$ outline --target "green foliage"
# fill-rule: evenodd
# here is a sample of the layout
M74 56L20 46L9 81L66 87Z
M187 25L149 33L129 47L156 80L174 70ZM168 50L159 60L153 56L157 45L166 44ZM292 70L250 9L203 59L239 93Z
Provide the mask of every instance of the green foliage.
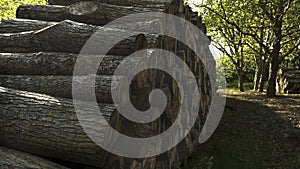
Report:
M18 7L19 6L23 4L46 4L46 0L0 0L0 20L8 18L15 18L16 16L16 11Z
M282 63L281 67L293 67L300 68L300 47L295 53L290 55L289 57L285 58L284 62Z
M236 70L234 65L230 60L228 57L224 56L223 56L218 60L217 61L217 66L216 64L217 68L217 73L219 73L218 70L219 72L221 65L224 69L225 77L227 82L232 82L237 80L237 75Z
M240 0L204 0L203 4L199 6L200 14L203 18L204 23L206 23L209 32L217 48L223 52L229 59L225 60L233 63L231 64L224 63L228 66L227 70L230 70L231 76L227 72L227 77L234 78L234 74L232 74L232 64L235 66L238 75L246 74L248 75L246 80L253 79L254 75L249 76L252 68L257 67L260 71L262 60L266 64L270 63L271 65L272 71L270 71L269 80L270 88L268 85L268 96L274 95L273 91L276 78L278 64L284 61L289 63L284 65L296 65L299 58L297 54L297 47L300 46L300 10L300 0Z
M229 83L234 82L238 80L237 71L235 66L232 62L229 57L225 56L223 56L218 60L217 61L217 72L218 74L221 69L221 66L224 70L224 72L226 80ZM243 77L246 82L252 82L254 78L255 68L255 63L253 59L246 59L245 61L245 65L243 69L244 73L244 75Z

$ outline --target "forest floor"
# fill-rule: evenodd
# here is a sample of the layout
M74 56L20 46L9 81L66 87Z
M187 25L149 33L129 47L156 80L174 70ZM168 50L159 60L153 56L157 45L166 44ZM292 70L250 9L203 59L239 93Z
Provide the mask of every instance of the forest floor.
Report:
M185 169L300 169L300 95L281 95L274 98L267 98L265 94L248 91L241 93L235 90L231 89L226 91L227 95L226 108L219 126L216 131L210 139L199 146L191 158L187 163Z

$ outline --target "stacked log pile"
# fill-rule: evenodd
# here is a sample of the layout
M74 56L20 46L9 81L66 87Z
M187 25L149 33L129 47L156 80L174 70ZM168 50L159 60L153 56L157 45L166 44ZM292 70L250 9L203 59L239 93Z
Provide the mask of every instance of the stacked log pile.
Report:
M121 115L116 109L110 91L115 88L122 89L119 82L126 78L121 76L112 81L112 75L119 64L129 55L138 50L149 48L157 48L166 50L177 55L189 66L198 84L201 98L200 103L199 115L193 128L177 146L158 156L136 159L127 158L115 155L105 151L91 140L82 128L77 118L72 99L72 82L74 66L81 50L88 39L98 30L102 31L102 39L117 39L127 32L122 30L122 25L112 25L108 28L100 27L120 17L130 14L145 12L158 12L162 11L186 19L206 33L206 29L197 13L193 12L190 7L181 0L143 0L109 0L101 1L67 0L49 0L49 5L24 5L19 7L17 11L17 19L3 20L0 26L0 145L17 150L0 149L0 159L13 159L9 164L0 160L0 164L5 168L20 166L20 160L26 157L29 164L19 167L25 168L29 165L39 168L64 168L58 164L39 159L40 157L56 161L67 167L74 168L133 169L161 169L165 168L172 169L179 168L186 163L189 157L198 144L198 138L210 106L213 82L208 75L207 68L203 65L214 67L215 63L213 58L209 53L205 53L206 58L201 61L192 50L182 43L170 37L148 33L138 32L116 44L108 53L90 57L99 57L103 58L96 74L92 75L82 71L75 79L79 79L78 84L90 86L84 82L91 78L96 78L95 86L96 96L99 108L104 116L106 122L119 132L131 137L150 137L163 133L176 121L180 106L184 106L183 111L189 111L190 107L181 104L181 98L180 87L171 76L161 70L147 70L138 74L130 84L130 100L135 107L140 110L146 110L151 106L148 101L149 95L154 89L161 89L165 94L168 102L164 113L157 119L149 123L138 123L132 122ZM178 76L182 70L173 61L157 56L154 63L174 69L174 76ZM94 117L87 116L84 120L90 122L90 129L103 135L109 135L104 128L95 128L95 123L105 125L105 121L95 121ZM129 69L125 71L132 72L136 71L133 65L138 64L140 69L147 63L145 59L133 58L125 63ZM207 51L209 43L196 46L203 52ZM145 30L152 27L142 23L135 30ZM197 36L190 32L182 32L187 39ZM80 104L89 105L89 100L80 100ZM82 99L91 93L80 93ZM188 98L188 102L195 104L194 98ZM18 151L26 152L16 158ZM128 20L125 24L131 24L136 21ZM94 59L91 59L90 65L95 65ZM32 156L25 153L31 153L39 157ZM191 119L183 118L181 120L189 121ZM185 77L181 77L181 81L185 81ZM146 18L145 22L150 23ZM190 81L186 81L187 86ZM181 130L181 126L176 126ZM129 101L120 99L124 102ZM173 141L171 137L169 141Z
M277 85L277 91L280 93L286 93L293 94L300 93L300 68L283 68L278 71Z

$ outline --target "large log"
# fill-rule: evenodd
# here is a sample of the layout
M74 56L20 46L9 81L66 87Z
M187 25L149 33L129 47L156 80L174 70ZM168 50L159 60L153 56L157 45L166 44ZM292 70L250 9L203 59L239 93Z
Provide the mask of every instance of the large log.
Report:
M101 168L104 164L106 160L106 152L99 147L86 135L78 121L72 101L73 100L57 98L39 94L0 87L0 129L0 145L7 146L19 150L48 158L59 159ZM94 117L84 116L82 120L89 121L90 129L98 134L105 135L105 128L95 128L95 124L100 124L105 123L102 121L95 121ZM109 119L114 109L114 106L106 104L100 104L99 107L101 113ZM90 111L95 110L91 108Z
M102 26L121 17L136 13L152 12L157 11L162 11L161 9L151 8L130 7L126 7L107 4L94 1L88 1L84 2L80 2L73 4L70 6L62 6L40 5L23 5L18 8L17 13L17 18L21 18L38 20L49 21L55 21L57 22L65 20L71 20L83 23L91 24L95 25ZM146 19L142 14L140 20ZM126 20L126 22L134 22L134 20Z
M5 19L1 21L0 28L0 33L15 33L27 31L39 30L52 25L57 24L57 22L49 22L37 20L23 19ZM114 22L109 24L111 25L106 25L106 27L117 29L123 29L135 31L148 32L152 32L156 31L158 26L159 26L159 22L158 19L151 19L147 18L140 22L134 21L128 21L121 24L122 23Z
M107 164L114 163L119 166L115 168L122 168L123 163L130 163L133 168L137 168L160 169L165 168L169 169L178 168L180 164L184 164L195 148L198 144L199 135L208 114L213 93L215 92L213 86L215 86L214 79L215 74L214 70L215 66L215 61L209 50L209 40L205 40L204 38L202 44L194 44L203 54L204 58L201 61L192 50L178 40L167 36L160 36L157 41L155 48L162 49L176 54L188 65L194 75L199 87L198 91L191 87L189 93L194 93L199 92L200 96L200 103L198 103L197 98L192 97L186 98L186 105L182 105L182 97L180 87L174 79L164 72L157 70L146 71L142 76L137 76L139 77L137 81L143 83L135 85L138 86L130 91L138 91L139 88L145 86L150 86L150 91L156 88L161 88L164 86L168 88L167 97L170 98L163 115L149 124L145 124L144 127L150 129L142 132L150 134L142 137L149 137L153 135L157 135L163 132L172 125L178 117L178 110L182 107L184 112L188 112L198 104L200 105L198 113L198 117L194 118L196 121L194 126L182 141L175 147L165 153L158 156L154 159L150 158L146 158L137 160L122 158L118 158L114 155L111 155ZM173 0L167 7L165 12L182 18L192 22L196 26L205 33L206 29L205 25L201 23L201 18L188 7L183 0ZM174 71L172 75L182 79L178 80L182 83L188 83L184 86L189 86L189 78L185 79L182 74L186 70L182 70L182 66L178 66L175 61L159 56L152 58L158 66L167 67ZM117 118L113 121L119 121L120 127L120 131L130 135L127 131L138 125L121 117L113 116ZM181 36L186 38L187 41L192 41L202 35L187 31L180 32ZM163 25L164 21L161 26L162 28L165 26L170 28L164 31L176 32L177 28L169 25ZM184 117L180 119L186 122L190 121L190 117ZM178 125L178 132L185 128L182 126ZM211 78L208 74L207 70L211 70L210 72ZM164 142L172 141L172 135L169 140ZM142 105L140 102L134 105ZM186 95L186 90L182 92ZM152 165L155 160L155 166ZM155 130L150 130L155 127ZM150 63L145 63L146 65Z
M178 54L181 58L192 70L198 83L201 97L199 114L199 118L194 118L196 122L191 132L184 139L180 144L163 154L155 157L136 159L130 159L111 154L109 154L103 167L106 169L136 169L140 168L155 169L165 168L169 169L178 168L181 162L184 163L193 151L198 142L199 134L208 112L210 106L212 90L214 83L210 83L208 75L202 63L212 62L211 67L215 66L214 60L212 61L210 55L201 62L195 55L192 50L181 44L175 39L163 36L158 39L155 47L160 48ZM163 115L154 121L146 124L135 123L123 117L115 110L110 120L112 125L118 131L125 134L130 137L148 137L160 134L170 127L177 118L179 107L183 106L183 112L188 111L193 108L196 99L192 97L186 99L191 105L181 105L181 97L179 87L173 79L165 73L157 70L148 70L136 76L136 81L131 86L131 91L134 96L130 98L133 104L142 110L147 110L149 107L148 95L153 89L162 88L166 89L164 91L168 100L166 109ZM170 14L176 15L190 21L205 32L205 25L201 24L201 19L181 0L165 1L163 0L158 3L154 3L153 0L148 0L153 4L160 4L167 2L166 12ZM174 76L179 76L182 70L176 66L174 62L168 60L162 57L154 58L156 64L175 69ZM144 6L143 1L133 0L126 1L118 0L105 0L112 4L116 2L120 5ZM144 41L135 40L139 45L134 46L131 50L135 51L139 49L143 49L146 46ZM197 36L200 36L187 31L181 34L192 41ZM208 46L201 44L197 44L199 48L205 52ZM15 47L22 47L22 43L15 42L10 46ZM58 36L52 36L56 38L52 43L57 43L57 41L61 41ZM64 41L62 45L64 47L68 43L74 43L71 41ZM111 34L106 38L110 39L115 37L116 35ZM68 0L61 3L74 2L78 0ZM181 126L177 126L179 131L186 129ZM179 119L186 121L191 120L187 117ZM172 142L172 135L169 140L162 140L165 142ZM182 77L181 80L185 83L190 82ZM22 40L22 34L15 37ZM40 48L46 51L49 51L48 48ZM61 0L52 0L53 3L60 1ZM61 47L56 46L60 50L54 49L61 52ZM173 31L177 28L171 28L169 31ZM127 103L130 100L121 100ZM142 94L144 97L136 97ZM45 37L43 40L48 43ZM11 99L2 99L6 101ZM146 61L143 65L147 65ZM189 89L193 92L193 88ZM140 64L142 69L143 64Z
M3 169L11 169L15 168L22 169L30 168L41 169L67 169L67 168L58 164L52 162L33 155L15 150L3 147L0 146L0 168Z
M147 43L149 39L149 46L153 45L152 43L154 42L157 36L152 34L146 34L144 37L143 33L135 32L130 32L118 29L105 28L88 25L66 20L56 24L37 31L7 34L0 34L0 52L22 53L28 53L44 51L45 52L54 52L75 53L79 53L89 38L94 34L94 40L97 40L93 45L98 46L105 45L103 44L96 44L99 38L100 39L107 41L107 40L120 39L120 37L129 37L122 40L118 43L106 53L93 52L88 54L93 54L102 55L106 54L111 55L119 55L126 56L134 52L136 47L143 43ZM95 35L94 33L97 31Z
M73 76L74 67L79 56L78 54L62 53L50 53L41 52L37 53L0 53L0 74L3 75L50 75L69 76ZM102 58L97 74L100 75L113 75L116 68L122 62L127 67L126 71L129 71L126 73L132 73L135 69L136 65L138 65L140 58L132 58L124 60L124 56L109 56L111 55L103 56L90 56L86 58L82 65L77 64L78 67L83 69L86 66L96 66L100 63L93 62ZM81 76L88 75L83 71L76 74Z
M0 28L0 33L14 33L27 31L38 30L54 24L56 23L54 22L48 22L36 20L24 19L4 19L1 21Z
M0 86L12 88L31 92L35 92L52 96L59 97L68 98L72 98L72 81L74 85L79 85L87 89L95 89L97 101L100 103L114 103L111 94L111 90L119 90L124 88L120 87L119 89L120 82L125 78L115 76L113 81L111 76L98 76L94 77L94 75L84 76L73 76L75 77L69 76L22 76L14 75L16 76L4 75L0 75ZM85 101L92 101L87 99L92 94L84 92L76 93L82 99ZM95 85L88 83L91 82L91 78L96 78Z
M172 0L93 0L99 2L111 4L125 6L139 6L144 7L159 8L164 9L166 5L169 5ZM48 0L48 3L51 5L70 5L77 2L86 1L92 1L90 0Z

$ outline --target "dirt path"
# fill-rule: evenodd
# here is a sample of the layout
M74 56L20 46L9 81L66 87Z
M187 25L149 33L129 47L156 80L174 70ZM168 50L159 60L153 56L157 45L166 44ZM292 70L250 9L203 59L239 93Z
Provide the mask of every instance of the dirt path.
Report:
M296 128L300 128L300 95L280 95L276 97L272 98L267 98L265 94L263 93L259 93L248 91L242 94L236 95L234 95L229 93L226 94L230 97L238 97L242 99L260 104L261 104L268 107L269 109L283 118L291 122Z
M198 150L188 162L186 169L209 169L211 168L220 169L300 169L300 131L299 127L300 115L300 96L281 96L270 99L265 97L265 95L251 92L246 92L242 94L229 94L227 98L227 106L220 124L217 130L212 137L205 143L199 146Z

